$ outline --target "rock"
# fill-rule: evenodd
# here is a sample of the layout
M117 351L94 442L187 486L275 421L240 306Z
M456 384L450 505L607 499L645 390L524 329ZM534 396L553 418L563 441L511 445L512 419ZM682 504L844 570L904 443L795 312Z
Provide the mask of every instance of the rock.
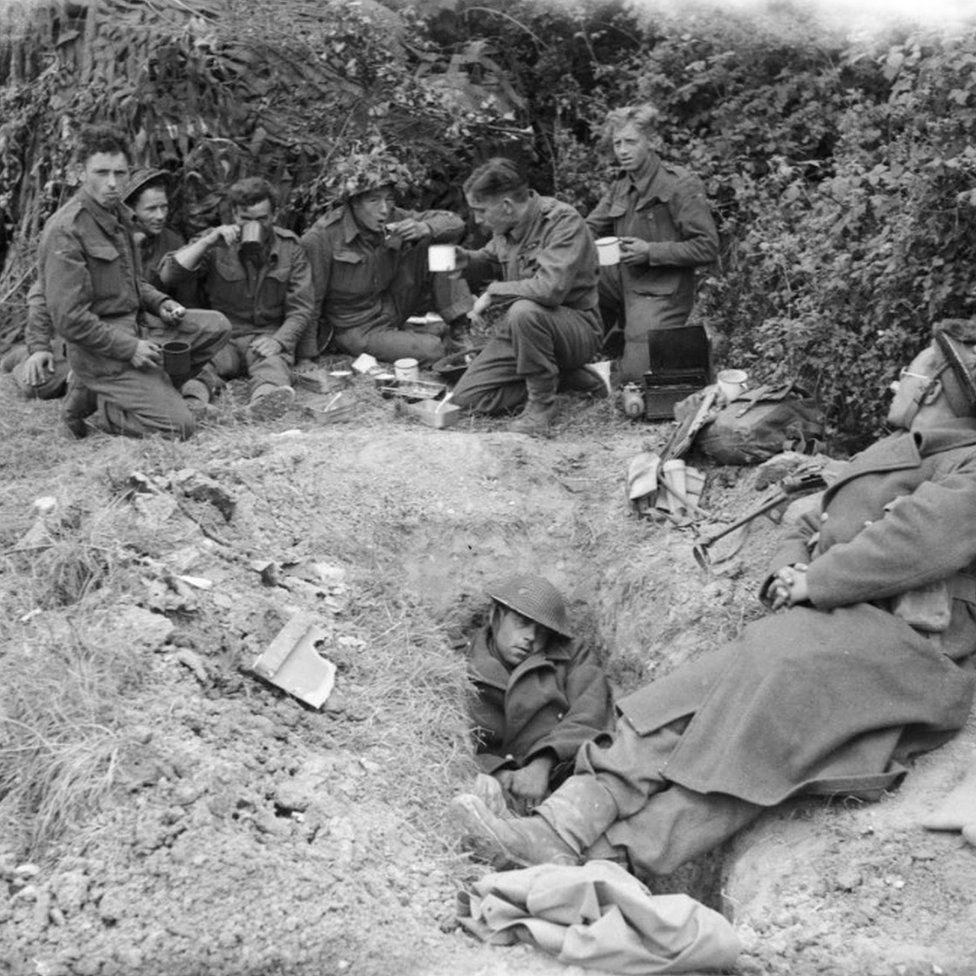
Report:
M173 623L163 615L135 606L124 606L115 611L113 623L113 637L137 649L155 650L167 642L175 628Z
M87 877L82 871L68 871L53 878L48 886L54 896L58 907L67 915L75 914L87 903L89 891L89 882Z
M965 841L976 848L976 820L962 827L962 835Z
M58 503L56 498L52 496L42 496L35 499L31 506L37 515L43 517L51 514L56 510Z
M32 878L40 873L40 867L31 863L23 863L14 868L14 874L15 878L24 880Z
M140 745L146 745L151 741L154 731L147 726L137 724L129 727L129 735L133 742Z
M47 889L39 889L34 905L33 917L34 929L38 933L43 931L48 925L50 921L51 895Z
M273 797L275 804L283 810L290 811L305 812L309 807L313 799L312 792L305 783L286 781L277 786Z
M132 503L139 515L139 522L148 528L159 529L174 513L178 507L176 500L169 494L138 494L133 497Z
M176 802L183 806L187 806L193 803L206 792L206 785L201 782L182 782L173 790L173 797Z
M839 872L835 880L835 886L838 890L847 891L853 891L863 883L863 879L861 873L854 866L849 866Z
M198 472L185 470L178 473L180 482L179 487L187 497L197 501L210 502L220 513L226 522L230 522L236 509L236 500L216 481L203 475Z
M102 895L97 907L99 917L108 924L113 924L125 917L128 904L128 900L122 892L116 889L110 889Z
M175 659L189 669L202 684L207 684L209 681L209 676L206 668L200 656L193 651L185 648L182 648L175 653Z

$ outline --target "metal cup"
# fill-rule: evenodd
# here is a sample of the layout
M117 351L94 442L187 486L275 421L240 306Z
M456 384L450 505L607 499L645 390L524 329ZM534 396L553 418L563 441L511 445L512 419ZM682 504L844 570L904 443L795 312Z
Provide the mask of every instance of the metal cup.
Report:
M171 340L161 344L163 368L176 388L180 387L190 378L191 368L191 356L189 343L182 340Z
M598 238L595 242L597 248L599 264L602 266L614 266L619 264L621 259L620 238L615 236Z

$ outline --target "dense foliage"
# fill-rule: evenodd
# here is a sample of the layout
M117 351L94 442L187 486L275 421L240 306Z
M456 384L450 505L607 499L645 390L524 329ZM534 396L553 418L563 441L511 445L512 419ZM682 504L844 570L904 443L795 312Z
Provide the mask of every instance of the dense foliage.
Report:
M330 174L364 144L390 146L417 177L409 202L463 207L458 185L472 164L498 151L516 154L529 166L537 186L588 209L599 195L611 163L596 141L605 110L635 100L652 101L660 111L661 152L703 177L723 233L722 270L706 279L696 313L716 336L719 361L738 364L765 378L800 377L818 389L837 432L850 444L872 437L880 427L884 387L905 357L923 345L932 320L976 312L976 237L968 230L976 212L976 31L938 35L906 30L855 42L829 32L804 13L778 3L762 15L701 7L666 16L634 0L552 3L530 0L421 0L416 8L291 0L271 5L234 0L193 0L168 7L200 15L128 24L118 15L135 0L113 0L117 14L99 28L49 34L53 57L0 58L0 197L11 253L0 281L0 300L18 289L39 224L70 188L66 135L91 117L122 122L133 135L142 161L164 164L180 178L179 218L188 232L213 220L223 186L242 173L261 172L283 187L284 221L297 229L330 204ZM64 57L84 42L85 56Z

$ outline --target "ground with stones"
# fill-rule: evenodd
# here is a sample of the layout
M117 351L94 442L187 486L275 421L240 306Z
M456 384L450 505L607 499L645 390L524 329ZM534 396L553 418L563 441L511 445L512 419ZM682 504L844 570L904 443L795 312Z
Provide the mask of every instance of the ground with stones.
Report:
M473 776L463 718L463 634L482 606L485 582L512 569L544 573L568 594L573 618L602 654L617 691L625 691L714 646L761 610L753 595L775 529L764 521L723 575L706 577L690 557L690 532L630 515L622 491L627 460L668 430L621 419L609 402L565 399L554 438L537 440L506 433L500 423L480 421L438 432L399 415L365 380L358 380L352 421L324 426L300 407L277 423L252 426L225 417L187 444L124 441L100 435L74 443L57 431L55 404L24 404L0 383L3 622L0 667L46 701L55 701L69 663L78 682L91 666L89 727L101 728L105 779L89 810L32 850L32 818L7 819L0 834L0 973L63 976L338 973L485 976L574 972L530 949L481 947L455 926L456 892L485 871L459 848L447 803ZM976 748L976 729L955 742L920 761L900 791L873 805L802 802L772 813L726 850L651 887L687 890L732 916L745 945L738 973L967 974L976 970L976 852L956 835L926 834L916 820L961 774ZM326 633L321 652L338 667L336 691L318 712L249 675L247 669L294 611L313 612ZM758 499L754 471L710 470L703 505L720 516L738 515ZM32 502L45 495L59 505L40 526ZM63 570L85 557L86 585ZM78 699L57 705L81 728ZM43 542L25 552L20 542L31 531Z

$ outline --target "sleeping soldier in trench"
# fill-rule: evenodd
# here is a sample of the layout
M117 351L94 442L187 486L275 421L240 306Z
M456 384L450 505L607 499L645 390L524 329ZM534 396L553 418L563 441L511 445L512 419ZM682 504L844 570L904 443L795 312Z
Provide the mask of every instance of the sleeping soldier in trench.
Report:
M480 770L474 790L496 811L506 810L506 797L520 808L531 809L570 774L576 752L584 742L613 725L610 688L592 649L573 638L562 595L546 578L532 575L518 575L494 582L487 590L492 602L488 624L476 632L469 647L468 675L471 685L469 712L476 742L476 762Z
M665 874L722 843L769 808L797 794L876 796L902 779L908 756L942 743L965 724L973 701L976 623L976 320L947 320L935 325L933 341L900 374L887 419L896 432L856 455L844 475L824 492L820 514L807 516L785 539L759 595L773 613L746 626L738 638L620 700L616 732L582 745L573 774L528 817L503 819L472 794L455 798L456 811L469 838L483 855L520 864L571 863L597 858L619 859L637 873Z

